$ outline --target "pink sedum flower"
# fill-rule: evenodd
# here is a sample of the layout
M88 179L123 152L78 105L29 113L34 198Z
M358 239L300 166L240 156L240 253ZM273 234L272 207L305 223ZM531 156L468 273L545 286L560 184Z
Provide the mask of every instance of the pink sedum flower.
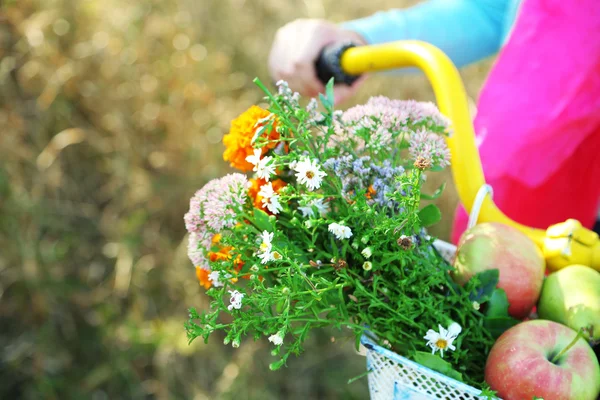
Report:
M188 245L188 256L194 265L209 269L204 253L210 249L211 241L214 235L231 228L235 225L238 213L247 199L247 194L250 184L244 174L234 173L211 181L195 193L190 202L190 208L184 217L186 228L190 234Z

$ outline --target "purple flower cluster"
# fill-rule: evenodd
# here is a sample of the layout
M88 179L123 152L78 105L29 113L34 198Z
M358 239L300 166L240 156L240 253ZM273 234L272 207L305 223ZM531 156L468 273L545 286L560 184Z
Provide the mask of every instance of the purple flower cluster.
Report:
M281 80L276 83L278 90L278 94L283 101L289 102L292 108L298 108L299 106L300 94L296 92L293 92L286 81Z
M235 225L238 211L245 202L247 197L247 192L250 184L244 174L234 173L209 182L201 189L197 191L190 201L190 208L184 217L186 228L190 234L188 245L188 255L193 264L208 269L208 265L203 252L209 250L213 236Z
M396 204L390 199L389 195L399 189L399 184L396 180L397 176L403 174L405 170L400 166L392 166L389 160L384 161L383 165L377 165L372 162L370 156L364 156L356 159L349 155L328 159L324 164L324 168L332 171L337 176L339 176L342 182L342 193L349 199L353 197L357 192L362 191L368 193L370 197L369 201L383 207L390 207L395 208Z

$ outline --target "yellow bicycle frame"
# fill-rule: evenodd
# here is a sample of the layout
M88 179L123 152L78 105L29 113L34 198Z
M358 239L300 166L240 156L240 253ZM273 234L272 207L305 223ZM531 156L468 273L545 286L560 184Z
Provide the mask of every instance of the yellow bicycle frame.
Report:
M481 162L475 141L474 129L469 112L466 93L458 71L452 62L441 50L427 43L416 41L402 41L385 44L356 47L346 50L341 57L340 63L343 71L351 75L358 75L369 72L410 67L417 67L423 71L432 85L440 111L452 121L452 132L447 141L452 157L452 174L461 203L469 213L478 191L485 183ZM573 264L584 264L600 270L600 241L596 233L582 227L580 223L574 220L552 226L546 231L525 226L510 219L495 205L488 195L482 204L478 220L482 222L497 222L513 226L526 234L538 245L545 255L549 269L554 270Z

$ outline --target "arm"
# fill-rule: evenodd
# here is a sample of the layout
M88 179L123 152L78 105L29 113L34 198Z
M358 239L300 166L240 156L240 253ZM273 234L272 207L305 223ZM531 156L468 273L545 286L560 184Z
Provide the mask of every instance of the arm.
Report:
M459 68L492 55L498 51L503 43L505 24L515 0L431 0L406 9L380 12L368 17L341 24L342 29L356 32L371 44L410 39L424 41L432 44L444 51Z

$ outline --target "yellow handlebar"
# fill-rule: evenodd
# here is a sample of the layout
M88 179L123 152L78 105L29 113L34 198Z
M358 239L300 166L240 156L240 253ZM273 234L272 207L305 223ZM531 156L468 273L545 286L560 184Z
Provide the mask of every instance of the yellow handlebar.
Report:
M344 72L351 75L358 75L369 72L410 67L417 67L423 71L432 85L440 111L452 121L452 133L447 141L452 157L452 174L461 202L469 213L478 191L485 183L481 162L475 141L475 135L469 112L466 93L458 71L452 62L441 50L427 43L416 41L400 41L386 44L354 47L347 50L341 55L340 64ZM481 207L479 220L485 222L498 222L515 227L531 238L543 250L549 269L557 269L574 263L589 265L600 270L600 241L597 234L584 228L577 221L571 220L554 226L545 231L524 226L512 220L499 210L490 198L486 197Z

